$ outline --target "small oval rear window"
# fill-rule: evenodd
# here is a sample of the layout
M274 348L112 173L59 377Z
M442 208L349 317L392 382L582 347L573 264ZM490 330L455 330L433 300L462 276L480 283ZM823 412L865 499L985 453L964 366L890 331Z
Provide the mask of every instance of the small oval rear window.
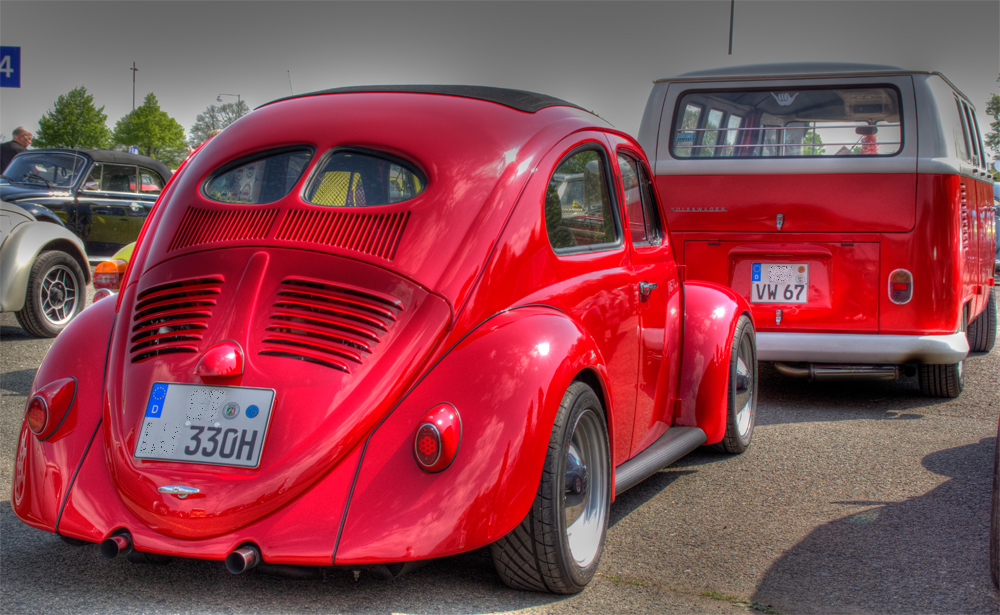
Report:
M226 165L221 172L208 182L204 190L206 196L213 200L227 203L262 204L277 201L289 193L302 175L312 156L312 150L298 149L256 156L245 162Z
M387 205L411 199L422 192L426 185L426 179L420 172L403 161L374 152L368 153L352 149L336 151L331 155L311 182L305 196L307 202L318 205L338 207Z

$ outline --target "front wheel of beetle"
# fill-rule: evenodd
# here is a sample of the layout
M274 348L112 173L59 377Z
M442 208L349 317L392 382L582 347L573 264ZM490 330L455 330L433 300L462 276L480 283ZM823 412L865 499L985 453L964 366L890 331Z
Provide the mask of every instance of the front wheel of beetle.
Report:
M589 385L575 381L566 391L555 420L536 497L525 519L507 535L490 546L497 572L507 585L517 589L569 594L580 592L590 581L596 572L606 535L611 488L610 457L606 422L600 401Z
M722 441L712 446L717 450L731 454L741 453L749 447L755 426L757 399L757 368L755 335L752 323L746 315L740 315L733 337L727 401L726 430Z

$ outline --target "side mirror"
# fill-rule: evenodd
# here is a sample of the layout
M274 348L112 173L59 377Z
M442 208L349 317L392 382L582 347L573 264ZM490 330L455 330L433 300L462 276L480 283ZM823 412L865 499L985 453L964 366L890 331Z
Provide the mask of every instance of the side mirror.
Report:
M993 168L998 172L1000 172L1000 159L993 161Z

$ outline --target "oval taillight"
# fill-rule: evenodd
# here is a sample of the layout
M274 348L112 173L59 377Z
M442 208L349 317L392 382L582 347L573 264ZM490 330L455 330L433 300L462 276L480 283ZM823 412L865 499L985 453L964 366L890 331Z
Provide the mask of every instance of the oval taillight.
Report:
M43 397L39 395L35 395L28 401L25 418L28 427L31 432L37 436L42 434L48 421L48 407Z
M912 299L913 287L912 275L908 270L902 269L896 269L890 273L888 280L888 295L891 302L901 305L907 303Z

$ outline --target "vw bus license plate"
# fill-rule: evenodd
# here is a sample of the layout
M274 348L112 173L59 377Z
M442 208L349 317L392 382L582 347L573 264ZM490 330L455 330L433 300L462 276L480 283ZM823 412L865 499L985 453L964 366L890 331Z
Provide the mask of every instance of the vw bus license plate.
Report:
M134 455L136 459L162 460L254 468L259 464L275 396L274 389L198 385L174 383L155 383L152 388Z
M809 276L808 275L808 263L752 263L751 302L760 303L803 304L808 303Z

